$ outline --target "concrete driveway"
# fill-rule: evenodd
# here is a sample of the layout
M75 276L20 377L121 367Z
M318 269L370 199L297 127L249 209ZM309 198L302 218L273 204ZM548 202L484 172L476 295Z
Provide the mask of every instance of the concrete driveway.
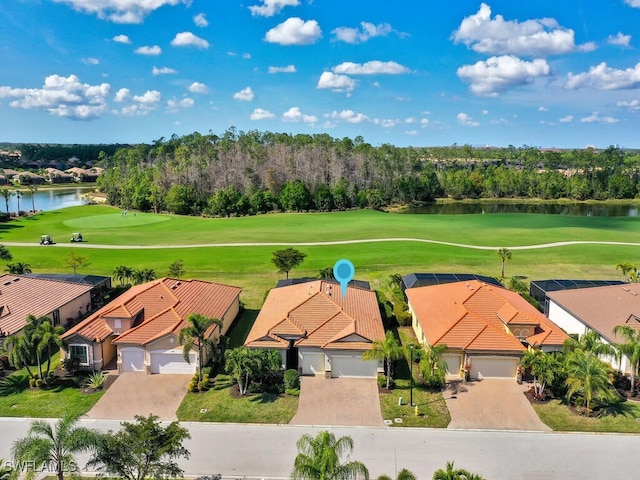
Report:
M339 378L327 379L321 376L315 377L305 376L300 378L301 382L300 396L298 410L290 423L294 425L324 425L365 426L384 426L381 413L377 383L375 378Z
M187 391L187 387L192 377L191 375L158 374L153 375L137 372L128 372L119 375L117 379L88 413L84 417L95 419L133 420L135 415L141 415L146 416L152 413L159 416L161 420L177 420L176 411Z
M447 428L466 429L523 430L532 431L552 431L549 427L540 420L530 403L525 397L524 393L527 389L528 385L519 385L512 379L485 379L480 381L449 383L443 394L451 416L451 421Z

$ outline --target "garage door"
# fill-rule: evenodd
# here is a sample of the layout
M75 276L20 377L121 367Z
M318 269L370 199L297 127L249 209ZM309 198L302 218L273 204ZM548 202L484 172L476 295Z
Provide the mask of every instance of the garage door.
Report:
M485 357L471 357L471 370L470 374L472 378L478 379L487 378L514 378L519 360L517 357L507 357L487 356Z
M332 377L377 377L378 360L363 360L361 355L355 356L331 356L332 373Z
M131 372L144 371L145 369L144 361L145 357L145 353L144 350L138 349L132 349L128 350L121 350L122 362L122 372Z
M305 375L325 375L325 353L309 352L300 352L302 368L302 373Z
M196 372L197 364L197 356L195 352L190 354L190 363L186 362L182 352L178 352L174 351L170 352L164 351L159 351L155 352L150 352L151 364L151 373L158 374L193 374Z
M447 364L447 375L459 375L461 367L462 359L462 355L458 354L444 354L443 357Z

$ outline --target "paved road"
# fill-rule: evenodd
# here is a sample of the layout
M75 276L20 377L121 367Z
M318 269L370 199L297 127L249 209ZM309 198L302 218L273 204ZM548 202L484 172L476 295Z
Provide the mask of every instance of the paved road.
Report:
M640 243L634 242L598 241L568 241L516 246L506 246L502 245L492 246L473 245L425 239L400 237L402 238L385 238L315 242L250 242L168 245L121 245L82 243L58 243L43 247L37 243L3 242L4 246L17 247L37 247L44 248L67 247L94 249L113 249L117 250L142 249L174 249L197 248L228 247L253 247L294 246L298 247L311 246L323 246L394 242L413 242L443 245L476 250L496 250L500 248L507 248L511 250L523 250L542 249L576 245L606 245L629 246L640 246Z
M639 435L563 434L534 432L474 431L372 427L331 427L336 436L349 435L354 439L355 449L352 458L363 461L374 478L384 473L394 476L395 469L408 468L417 474L419 479L430 479L435 470L444 466L447 461L455 461L456 465L481 474L488 480L553 480L631 478L630 473L640 471ZM220 473L229 478L283 478L288 477L296 453L295 442L304 433L314 434L323 427L185 423L193 438L184 445L191 451L191 460L180 462L187 476ZM0 458L8 458L12 441L26 434L29 424L27 419L0 419ZM102 430L118 428L118 421L81 420L82 425Z

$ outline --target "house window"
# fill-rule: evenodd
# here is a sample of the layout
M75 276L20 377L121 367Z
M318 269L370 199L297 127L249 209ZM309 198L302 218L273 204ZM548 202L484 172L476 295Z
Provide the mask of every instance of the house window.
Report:
M53 322L54 326L60 325L60 313L58 309L57 309L52 312Z
M78 358L80 361L80 365L89 365L88 345L69 345L69 358Z
M122 323L121 319L114 319L114 328L117 329L121 329L122 327Z

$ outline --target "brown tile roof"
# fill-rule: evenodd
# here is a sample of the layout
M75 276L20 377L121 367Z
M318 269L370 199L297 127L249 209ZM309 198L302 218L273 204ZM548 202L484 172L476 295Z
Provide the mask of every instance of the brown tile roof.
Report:
M525 348L519 340L507 331L507 326L520 325L535 326L535 334L527 340L530 344L558 346L562 344L567 335L557 326L516 293L499 287L473 280L469 281L407 289L406 294L429 343L433 345L444 344L453 349L493 351L523 351Z
M105 319L112 318L135 318L138 313L143 312L143 320L133 328L121 334L114 342L144 345L169 333L176 333L186 325L185 318L189 313L196 313L209 317L222 318L242 290L237 287L197 280L180 280L169 278L164 278L133 287L76 326L65 333L64 338L76 334L88 340L101 342L114 333Z
M618 343L622 340L612 333L613 328L618 325L628 324L634 328L640 328L640 284L634 283L630 284L597 287L551 292L547 293L548 297L554 302L570 313L610 342Z
M92 286L54 280L32 278L19 275L4 274L0 276L0 332L4 335L11 335L21 330L26 324L27 316L31 314L37 317L48 315L91 290Z
M340 285L335 282L319 280L311 282L275 288L271 290L245 342L246 346L265 348L287 348L289 344L288 338L296 339L296 346L314 346L324 348L355 349L359 350L371 348L371 342L384 339L384 331L375 292L349 286L345 299L341 296Z

